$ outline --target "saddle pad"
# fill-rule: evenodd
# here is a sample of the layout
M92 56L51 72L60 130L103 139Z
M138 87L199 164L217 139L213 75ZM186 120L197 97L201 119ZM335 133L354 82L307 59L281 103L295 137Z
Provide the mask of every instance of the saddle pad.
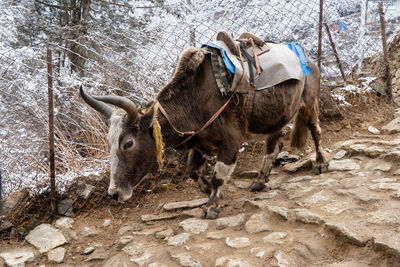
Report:
M270 49L266 54L264 51L258 54L259 61L263 71L259 76L256 70L252 65L253 71L256 74L255 79L255 89L260 90L268 88L290 79L302 80L303 76L302 69L297 55L290 49L284 45L270 43L266 43ZM246 73L245 80L239 89L239 92L246 93L250 85L249 76L249 67L247 62L243 62L243 66L242 65L239 58L232 54L223 41L213 41L212 44L221 48L226 51L226 55L231 63L235 66L234 78L231 87L231 91L235 90L243 75L243 68L244 66ZM206 46L210 46L207 43Z

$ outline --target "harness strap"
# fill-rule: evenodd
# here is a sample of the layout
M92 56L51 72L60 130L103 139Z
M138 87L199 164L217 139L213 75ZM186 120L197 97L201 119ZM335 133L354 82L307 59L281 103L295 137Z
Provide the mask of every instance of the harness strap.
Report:
M223 111L232 99L234 96L236 91L240 88L242 84L245 79L246 73L245 69L243 68L243 73L241 79L238 84L231 96L229 98L219 110L197 131L193 131L183 132L178 130L172 123L167 113L158 100L156 102L157 105L162 114L163 114L175 132L177 132L180 136L189 135L188 137L179 144L174 147L176 147L180 146L187 142L188 141L196 135L208 127ZM240 61L243 67L243 63L242 56L240 53Z

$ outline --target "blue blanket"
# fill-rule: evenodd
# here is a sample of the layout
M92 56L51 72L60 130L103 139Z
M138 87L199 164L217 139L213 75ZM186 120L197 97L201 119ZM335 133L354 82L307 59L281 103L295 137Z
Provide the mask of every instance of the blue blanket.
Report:
M309 66L309 61L306 60L303 49L302 48L298 43L284 43L283 45L287 46L289 48L296 54L299 59L300 64L303 72L304 76L308 76L311 72L311 68Z

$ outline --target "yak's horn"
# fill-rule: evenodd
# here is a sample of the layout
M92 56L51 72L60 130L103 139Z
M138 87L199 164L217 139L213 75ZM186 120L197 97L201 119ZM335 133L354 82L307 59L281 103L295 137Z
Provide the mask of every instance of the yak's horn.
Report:
M139 115L138 110L136 106L132 101L125 97L117 96L93 96L94 99L110 104L114 105L123 109L127 112L129 121L134 123L138 121Z
M80 94L84 101L90 106L94 109L102 114L108 119L110 118L113 112L113 109L109 106L106 104L95 99L89 95L86 94L83 90L82 86L80 86Z

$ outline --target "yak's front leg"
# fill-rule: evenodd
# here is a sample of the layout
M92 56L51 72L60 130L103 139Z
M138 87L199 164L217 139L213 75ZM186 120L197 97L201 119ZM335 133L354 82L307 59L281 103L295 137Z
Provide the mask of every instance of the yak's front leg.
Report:
M230 164L223 163L222 161L217 161L215 167L214 173L211 180L211 188L212 188L210 197L207 203L205 208L203 208L203 217L209 219L213 219L217 218L220 211L220 202L222 186L225 182L229 180L231 175L236 167L236 163L234 162Z

